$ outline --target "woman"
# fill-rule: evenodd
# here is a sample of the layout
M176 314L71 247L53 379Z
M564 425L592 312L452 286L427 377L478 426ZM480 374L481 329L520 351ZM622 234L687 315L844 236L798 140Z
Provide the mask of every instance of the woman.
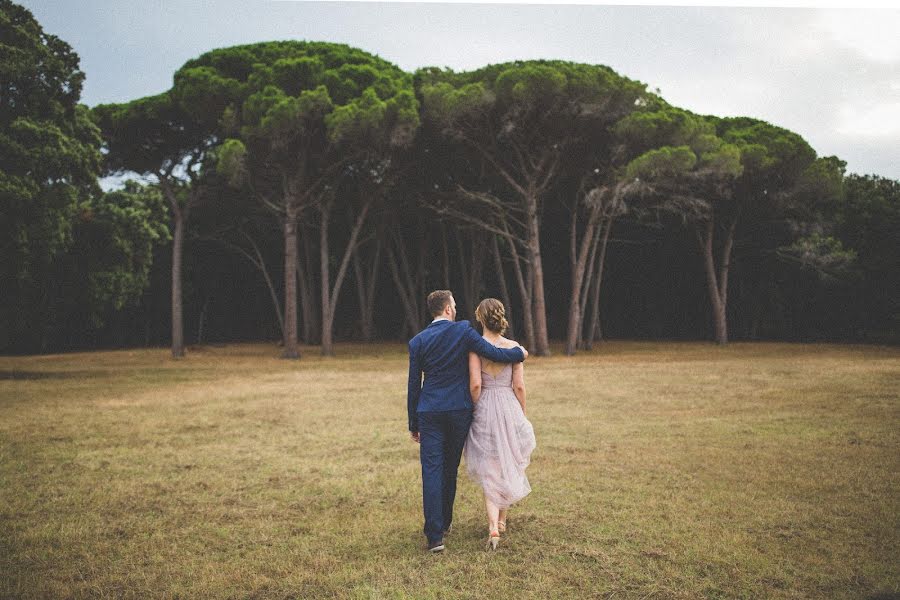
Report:
M488 549L496 549L502 532L506 531L506 516L508 507L532 491L525 473L536 443L533 427L526 417L526 395L524 383L524 368L522 363L510 364L495 363L470 352L469 358L470 390L475 407L473 419L464 449L467 472L484 490L489 527ZM517 343L502 336L508 326L503 305L499 300L488 298L479 304L475 312L476 320L483 326L483 338L499 348L517 347Z

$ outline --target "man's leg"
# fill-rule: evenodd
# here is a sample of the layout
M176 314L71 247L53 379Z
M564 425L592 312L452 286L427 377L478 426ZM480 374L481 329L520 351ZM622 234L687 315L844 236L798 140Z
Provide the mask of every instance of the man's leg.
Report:
M453 517L453 508L456 491L458 469L465 443L473 417L473 412L469 410L448 411L449 430L444 442L445 458L443 468L443 493L442 512L444 520L443 525L444 531L450 527Z
M418 418L420 438L420 459L422 467L423 507L425 521L423 530L430 544L441 540L443 535L443 506L442 502L443 492L443 472L445 460L444 451L445 428L443 422L442 413L423 412L418 414Z

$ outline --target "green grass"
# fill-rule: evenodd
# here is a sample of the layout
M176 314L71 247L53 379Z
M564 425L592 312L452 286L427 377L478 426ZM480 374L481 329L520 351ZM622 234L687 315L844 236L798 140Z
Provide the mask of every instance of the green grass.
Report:
M316 348L305 348L302 361L281 361L276 346L259 344L191 348L186 359L174 362L163 348L26 357L0 357L0 597L505 598L889 598L900 593L900 349L880 346L735 343L723 348L703 343L610 342L574 357L531 358L526 365L529 412L539 443L528 471L534 492L510 511L509 530L496 554L482 551L487 531L481 494L461 470L454 527L443 556L424 553L418 449L405 432L406 345L338 345L338 358L321 359Z

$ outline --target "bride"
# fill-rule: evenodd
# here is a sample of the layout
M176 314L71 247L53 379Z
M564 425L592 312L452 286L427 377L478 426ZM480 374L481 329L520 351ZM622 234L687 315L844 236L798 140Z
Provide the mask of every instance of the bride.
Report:
M497 549L501 533L506 530L506 517L509 506L526 496L531 490L525 471L536 443L533 427L526 417L526 393L524 383L524 368L522 363L510 364L495 363L470 352L469 357L470 389L475 408L473 419L464 449L467 472L483 488L489 527L488 549ZM483 338L499 348L517 347L517 343L502 336L508 326L503 305L498 299L486 298L477 306L474 317L483 327Z

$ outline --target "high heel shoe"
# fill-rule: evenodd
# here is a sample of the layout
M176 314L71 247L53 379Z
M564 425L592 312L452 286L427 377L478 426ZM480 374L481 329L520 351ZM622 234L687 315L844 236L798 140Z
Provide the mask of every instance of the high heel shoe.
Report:
M502 534L503 533L505 533L507 528L506 525L505 521L498 521L498 532Z
M498 546L500 540L500 536L499 532L493 531L490 532L488 540L486 544L486 550L496 550Z

